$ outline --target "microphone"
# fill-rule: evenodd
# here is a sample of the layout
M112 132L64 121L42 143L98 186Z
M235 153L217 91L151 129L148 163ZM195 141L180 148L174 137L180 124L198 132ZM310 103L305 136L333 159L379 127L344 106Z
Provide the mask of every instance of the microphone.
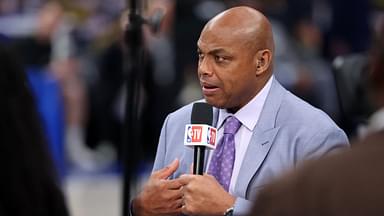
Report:
M185 133L184 146L194 146L194 155L193 174L203 175L204 168L205 150L206 147L213 149L215 149L216 145L216 134L217 130L212 125L213 113L212 108L209 104L200 102L193 104L191 119L191 124L187 124L185 128Z

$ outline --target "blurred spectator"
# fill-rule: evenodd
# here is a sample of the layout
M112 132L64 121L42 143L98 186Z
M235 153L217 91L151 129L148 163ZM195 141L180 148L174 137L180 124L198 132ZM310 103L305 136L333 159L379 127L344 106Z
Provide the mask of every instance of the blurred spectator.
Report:
M65 176L65 161L63 152L64 134L64 118L63 103L59 83L52 73L48 66L51 61L53 46L51 41L51 37L54 31L62 12L59 6L52 3L43 8L38 16L33 20L36 21L33 30L33 34L18 36L11 39L13 48L15 48L18 54L21 59L28 77L31 84L31 89L37 103L39 112L42 118L43 128L57 167L61 176Z
M175 1L175 11L174 34L173 41L174 39L175 57L175 70L177 71L177 75L176 79L178 80L177 90L180 94L178 96L179 106L187 104L202 97L199 84L196 78L197 64L197 49L196 42L199 37L200 31L208 20L220 12L227 8L227 1L211 0L185 0L181 1Z
M312 18L302 17L293 22L291 31L293 38L293 51L297 58L296 66L297 70L296 74L297 76L296 82L291 86L291 90L296 94L315 106L321 109L330 115L334 120L338 120L339 107L338 107L336 90L334 77L332 73L331 66L329 62L322 58L321 53L323 42L323 36L319 27L312 20Z
M372 103L368 96L368 77L366 76L368 68L368 59L366 53L357 53L339 56L333 61L333 70L335 77L340 107L340 115L339 124L345 131L350 138L356 138L364 129L360 125L366 124L367 120L374 110L373 109Z
M0 64L2 68L0 75L0 98L1 102L0 111L0 137L1 141L0 150L1 181L0 188L0 215L9 216L23 216L27 215L36 216L64 216L68 215L63 195L60 189L47 148L33 98L29 90L29 85L22 68L4 47L0 43Z
M383 143L384 137L383 111L384 106L384 25L380 25L369 56L369 72L364 74L369 78L372 98L377 107L377 112L371 117L369 135L364 139L354 144L351 149L336 155L310 162L292 173L276 181L265 187L258 197L254 207L250 215L264 216L281 215L372 215L384 215L384 207L381 202L384 198L384 176L382 171L384 166L384 147Z
M88 85L88 89L89 97L87 111L88 115L86 125L86 142L92 149L99 145L109 145L116 149L118 154L120 154L121 146L120 146L122 135L122 119L118 112L120 96L124 80L123 73L123 55L120 41L112 44L104 50L102 50L100 56L98 57L97 72L93 77L91 82Z
M141 89L142 92L139 107L139 116L141 128L140 141L143 152L143 158L147 161L152 161L154 156L162 124L167 114L178 106L177 98L182 84L182 75L175 70L175 59L173 39L174 3L172 0L158 0L150 2L144 12L143 16L150 19L159 8L165 13L158 32L153 32L149 26L143 26L143 32L144 40L143 45L144 53ZM97 145L101 143L109 143L115 146L120 150L120 144L122 136L122 129L124 109L121 105L125 103L126 91L124 84L123 61L128 61L123 56L123 31L114 31L118 36L106 49L102 50L98 60L97 74L90 84L90 107L87 137L88 142ZM126 27L128 15L124 14L120 21L123 29Z
M73 168L77 168L82 170L91 171L102 169L110 165L114 158L114 154L113 149L102 146L94 151L85 144L84 126L86 121L86 111L87 97L85 85L82 75L81 66L77 56L72 33L73 27L62 5L59 1L48 1L39 8L37 15L34 16L34 27L32 32L28 35L12 38L14 46L22 57L36 96L39 102L40 111L42 115L47 136L53 150L56 162L60 168L61 174L65 174L66 164L67 157ZM53 87L55 94L50 93ZM50 99L46 98L49 93L51 95ZM48 110L45 106L51 107ZM42 86L52 86L48 88Z
M148 159L153 160L157 149L158 139L164 120L168 114L180 106L180 102L178 99L179 94L183 85L183 72L176 70L176 62L177 54L175 51L174 33L175 11L176 0L154 0L148 6L148 15L153 16L157 9L163 10L164 16L158 32L153 32L145 31L146 46L148 50L150 65L152 66L145 77L144 86L146 94L142 116L144 122L142 130L143 143L146 143L144 149Z
M375 31L377 34L373 42L373 47L370 53L369 69L365 71L365 76L368 76L369 83L368 88L368 92L370 96L370 100L373 105L373 109L375 111L370 117L367 122L368 124L364 127L364 132L359 135L362 137L377 131L384 130L384 66L384 16L381 16L377 21L375 26Z
M341 55L366 51L369 47L371 35L370 14L372 8L371 1L351 0L334 0L330 2L332 10L332 19L327 50L328 50L327 56L331 58ZM359 17L355 15L359 13Z

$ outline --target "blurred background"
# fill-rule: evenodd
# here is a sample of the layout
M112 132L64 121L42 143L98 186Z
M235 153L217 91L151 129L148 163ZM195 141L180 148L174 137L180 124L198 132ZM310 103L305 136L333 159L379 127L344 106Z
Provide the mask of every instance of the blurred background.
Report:
M122 130L126 92L123 73L123 31L126 21L127 2L123 0L50 0L0 0L0 42L17 53L18 59L28 77L30 88L34 95L50 150L72 216L121 215L122 181ZM237 5L248 5L260 10L271 20L276 44L275 63L275 76L289 90L329 114L348 135L353 140L368 132L369 115L376 111L368 94L367 77L367 58L375 28L384 22L384 0L262 0L224 1L204 0L148 0L142 2L144 15L150 17L158 7L166 13L157 35L144 26L143 30L145 55L143 69L143 81L140 86L143 93L139 105L140 122L146 130L141 136L140 167L135 175L140 180L144 180L151 169L156 149L157 141L163 121L167 114L188 103L202 97L196 74L197 59L196 43L203 25L213 16L229 7Z

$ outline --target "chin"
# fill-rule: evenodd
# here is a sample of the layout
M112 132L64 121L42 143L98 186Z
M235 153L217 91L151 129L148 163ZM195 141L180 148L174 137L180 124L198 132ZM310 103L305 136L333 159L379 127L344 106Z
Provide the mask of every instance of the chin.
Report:
M205 97L206 102L210 105L217 108L222 109L226 108L225 103L215 100L212 100L212 98L209 98Z
M206 102L207 103L212 106L217 107L218 104L217 101L213 100L213 99L208 97L204 97L204 98Z
M229 112L232 113L236 113L240 108L236 106L231 106L227 104L223 101L217 101L208 99L210 98L205 98L206 102L210 105L216 108L221 109L225 109Z

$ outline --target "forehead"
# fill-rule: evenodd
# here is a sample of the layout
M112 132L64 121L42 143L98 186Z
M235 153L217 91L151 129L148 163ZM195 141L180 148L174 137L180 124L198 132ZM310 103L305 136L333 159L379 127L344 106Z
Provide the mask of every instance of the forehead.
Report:
M203 30L197 42L197 45L200 50L207 51L207 52L214 49L220 49L225 50L229 52L238 50L243 48L243 47L247 40L240 34L235 33L232 29L228 28L212 29L208 28Z

